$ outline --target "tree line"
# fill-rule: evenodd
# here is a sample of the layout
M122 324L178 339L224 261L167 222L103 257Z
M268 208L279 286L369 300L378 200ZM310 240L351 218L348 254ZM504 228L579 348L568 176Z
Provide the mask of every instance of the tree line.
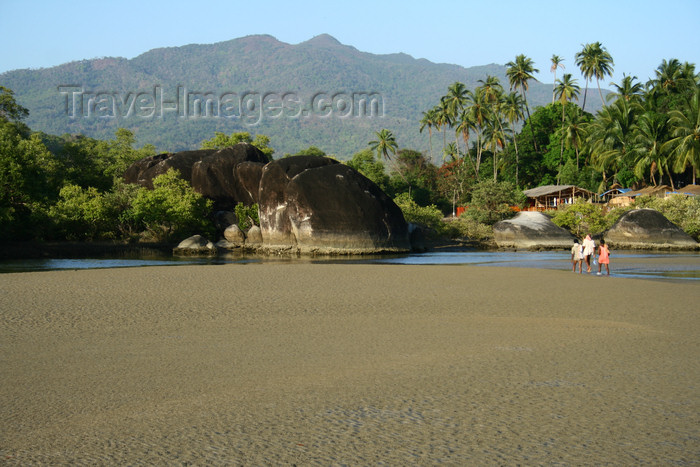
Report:
M522 189L548 184L575 184L599 193L616 183L624 187L647 184L657 185L664 182L675 188L678 184L695 183L700 163L700 74L696 74L694 65L673 59L663 61L655 72L655 77L643 85L636 77L624 75L620 83L611 83L614 91L607 96L602 109L593 115L585 111L589 83L595 79L601 97L600 80L612 75L614 61L601 43L585 44L574 60L586 79L582 106L575 105L581 94L581 87L569 72L557 80L556 71L563 67L563 58L552 55L551 70L555 76L552 88L552 103L531 113L527 99L528 86L538 71L529 57L520 54L507 64L508 91L497 77L489 76L472 91L456 81L435 106L423 112L419 131L428 131L431 158L435 153L433 141L434 132L442 135L442 161L457 168L466 165L460 176L475 182L485 178L484 165L488 166L490 176L494 181L505 180ZM462 180L454 185L462 196L468 183ZM379 140L387 140L386 134L377 132Z
M552 103L530 110L527 99L528 88L538 70L528 56L520 55L506 65L507 84L490 75L473 90L456 81L433 107L424 112L418 130L428 132L430 146L426 153L400 147L391 130L380 129L365 150L356 153L346 163L370 178L406 210L430 209L431 220L455 213L457 206L470 205L474 221L489 223L509 214L509 206L523 201L521 190L547 184L573 184L599 193L616 183L624 187L666 183L674 187L695 182L700 164L700 77L693 64L665 59L646 84L627 74L614 87L602 109L593 115L585 110L589 84L595 83L602 98L600 81L613 73L613 59L601 43L587 44L574 58L585 79L584 91L570 74L556 75L564 66L562 57L552 55ZM134 133L118 128L113 139L99 140L79 135L58 136L34 132L23 123L29 112L15 101L12 90L0 86L0 237L4 239L68 239L171 240L186 233L211 231L210 204L172 173L162 178L154 191L124 184L120 176L132 162L157 153L152 145L136 149ZM214 137L201 143L202 148L224 147L244 140L257 146L270 156L274 152L266 135L215 133ZM312 146L296 154L326 155L322 149Z

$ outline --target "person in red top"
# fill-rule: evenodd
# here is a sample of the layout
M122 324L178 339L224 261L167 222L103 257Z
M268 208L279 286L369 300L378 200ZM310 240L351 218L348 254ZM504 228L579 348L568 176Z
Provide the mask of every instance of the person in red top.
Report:
M601 272L602 265L605 265L607 275L610 275L609 264L609 260L610 252L608 247L603 239L601 239L600 244L598 251L598 276Z

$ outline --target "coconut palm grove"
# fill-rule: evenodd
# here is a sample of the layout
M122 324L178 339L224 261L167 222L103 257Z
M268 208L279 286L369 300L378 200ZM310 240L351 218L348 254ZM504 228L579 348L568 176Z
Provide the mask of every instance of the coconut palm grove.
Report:
M552 55L551 63L537 64L522 53L506 64L507 83L490 75L471 90L464 83L454 82L416 124L416 130L429 135L429 149L423 152L401 146L389 128L377 127L366 148L344 162L373 181L396 201L408 220L424 223L447 235L488 238L488 226L513 212L508 208L523 202L522 190L550 184L573 185L601 194L612 187L639 188L664 184L676 188L695 183L700 169L700 75L693 64L671 58L660 63L649 82L625 74L604 97L602 88L614 70L614 58L600 42L584 44L574 58ZM120 128L112 140L100 140L75 134L58 136L33 131L24 123L29 111L16 102L12 89L0 87L0 234L4 240L171 240L189 233L211 231L211 204L171 173L152 190L125 184L120 177L132 162L159 152L152 144L136 149L134 133ZM218 133L199 144L203 148L223 147L240 142L249 142L271 156L275 142L264 135L240 132L229 135ZM548 67L552 74L551 103L534 108L528 102L528 89L540 67ZM677 223L697 239L700 201L690 198L675 215ZM595 212L578 206L587 218L599 217L601 229L619 214L605 209ZM586 104L590 93L598 93L604 107L592 114ZM273 156L327 155L313 145L299 153ZM458 205L470 207L457 223L442 221L454 216ZM581 83L566 71L576 67L585 79ZM554 221L571 228L558 212ZM640 198L639 203L654 203Z

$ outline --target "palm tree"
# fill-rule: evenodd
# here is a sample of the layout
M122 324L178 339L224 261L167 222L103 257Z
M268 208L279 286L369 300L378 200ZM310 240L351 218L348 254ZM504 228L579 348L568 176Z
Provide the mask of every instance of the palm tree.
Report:
M682 77L682 67L680 61L674 58L669 60L664 59L655 72L655 77L652 81L652 84L659 87L665 92L669 93L675 91Z
M680 173L686 170L689 165L693 170L693 184L696 184L696 174L700 165L700 87L696 87L694 95L682 110L674 110L669 113L673 138L666 143L670 151L674 161L673 169L676 173Z
M456 123L455 132L462 136L465 146L465 157L469 160L471 164L474 168L476 173L477 171L475 167L474 162L469 154L469 142L470 132L476 130L476 126L472 120L470 113L471 113L469 108L465 108Z
M392 160L390 154L395 154L398 148L395 138L391 131L382 128L379 132L375 132L377 139L369 142L371 149L377 152L378 158L383 158L388 161Z
M432 130L433 126L436 126L436 113L435 109L431 109L426 112L422 112L423 117L420 122L420 127L419 131L422 133L425 128L427 128L429 133L429 145L431 162L433 159L432 134Z
M555 94L562 105L562 124L564 121L566 104L571 99L577 100L580 93L580 88L577 83L577 80L572 78L572 74L564 74L562 79L558 81L555 90Z
M391 156L396 154L398 146L394 136L392 132L386 129L381 129L379 132L375 132L377 139L368 143L371 149L377 152L377 157L381 159L382 157L386 160L394 163L394 169L408 186L409 190L409 197L411 193L411 186L409 182L403 174L400 168L392 158Z
M459 160L459 151L455 143L449 143L444 150L443 159L447 159L449 158L451 162L455 162Z
M603 97L600 85L600 79L604 79L607 75L611 77L614 69L614 62L612 57L605 47L604 47L597 41L595 49L597 51L596 58L593 69L593 76L595 76L600 98L605 107L605 100Z
M555 89L557 80L556 75L558 68L565 69L565 67L563 63L564 59L558 55L554 54L551 58L551 66L550 71L554 73L554 81L552 97L552 103L556 102L555 101Z
M586 143L588 151L591 156L591 161L597 169L601 170L603 174L603 185L607 184L606 171L611 170L616 174L623 168L631 166L629 159L631 154L632 137L638 115L641 111L641 106L619 99L610 106L605 107L598 113L595 120L589 125Z
M630 76L623 73L623 78L621 84L611 83L611 85L615 88L616 92L611 93L606 96L607 101L615 98L619 99L619 97L628 101L640 102L643 92L643 85L639 82L635 83L634 81L637 80L637 76Z
M576 54L575 58L577 67L579 66L582 74L586 80L586 86L584 94L584 100L582 108L585 110L586 99L587 95L588 83L595 76L601 100L605 107L605 101L603 98L599 82L600 79L606 76L612 76L614 62L607 50L599 41L594 43L584 45L582 50Z
M490 115L489 124L494 124L498 127L496 131L492 131L492 136L497 135L504 143L505 136L508 132L504 127L503 122L504 118L502 108L505 98L503 89L498 78L494 76L488 75L486 79L477 81L482 84L477 90L483 92L484 98L490 110Z
M516 187L519 187L519 154L517 142L517 138L515 135L515 124L523 119L523 110L524 102L520 94L511 91L504 99L501 107L501 111L506 119L509 123L510 130L513 135L513 141L516 154L516 164L515 171Z
M435 112L435 120L439 131L443 131L443 153L446 145L446 127L451 126L452 124L450 112L447 104L446 97L443 97L441 100L439 105L434 108Z
M563 138L567 149L573 148L575 150L576 158L576 168L579 169L579 157L580 149L584 143L586 135L586 125L578 114L574 114L570 119L568 119L563 130Z
M575 64L580 68L581 72L585 79L584 102L583 100L582 110L585 110L586 101L587 95L588 85L592 75L590 64L590 59L589 57L593 54L592 49L592 44L583 45L583 49L575 55Z
M681 77L682 83L684 87L692 88L694 85L696 86L700 85L700 74L695 74L695 64L687 62L684 62L681 69Z
M490 150L492 154L494 182L497 182L497 176L499 164L499 150L501 150L505 147L506 135L505 130L504 132L500 116L494 113L488 121L484 133L485 144Z
M477 88L474 92L470 94L470 105L468 109L469 114L468 118L473 124L477 136L476 147L475 174L478 180L478 178L483 148L483 133L488 122L491 117L491 109L488 102L487 95L483 88Z
M669 157L669 146L664 144L668 139L668 118L666 114L653 112L646 112L638 118L632 141L635 154L635 164L634 171L636 176L643 179L645 174L648 169L651 181L656 187L657 183L655 174L658 170L659 176L660 183L664 173L668 173L672 188L673 188L673 181L668 169Z
M460 82L456 82L448 87L448 92L446 96L444 96L445 103L450 115L453 120L460 114L468 98L468 91L465 85Z
M562 167L564 144L564 139L563 135L564 131L565 113L567 103L569 99L577 100L580 92L580 88L577 83L577 79L572 79L572 75L568 73L563 76L562 80L559 80L555 89L555 94L560 101L562 108L562 127L561 131L562 135L560 149L560 153L559 170L557 183L559 183L559 179Z
M528 89L528 82L531 80L536 80L533 74L540 71L534 67L534 62L523 54L520 55L516 56L515 61L508 62L506 65L507 69L506 74L509 80L511 90L519 88L524 101L528 122L531 127L531 123L529 107L527 103L526 92ZM536 152L538 150L533 131L532 133L533 139L533 144Z
M470 96L470 92L462 82L456 82L448 87L448 92L444 99L449 114L450 124L452 127L457 126L460 117L463 112L465 104L468 102ZM455 131L455 144L458 151L459 151L459 133Z
M480 88L483 90L486 100L490 103L494 103L498 101L503 92L503 89L498 78L494 76L488 75L487 76L486 80L477 80L481 84Z

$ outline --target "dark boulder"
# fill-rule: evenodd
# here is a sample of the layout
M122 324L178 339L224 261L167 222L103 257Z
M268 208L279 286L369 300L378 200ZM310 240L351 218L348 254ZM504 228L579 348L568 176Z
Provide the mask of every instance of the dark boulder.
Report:
M160 175L164 174L171 168L178 170L181 178L191 183L192 177L192 168L195 163L219 151L215 149L206 150L184 151L176 153L170 153L151 156L136 162L129 167L124 174L124 178L127 183L135 183L150 189L153 188L153 179Z
M648 249L652 248L669 249L698 249L698 243L659 212L652 209L635 209L624 214L604 235L606 242L615 248L637 248Z
M494 239L498 247L505 248L528 249L567 249L572 247L574 237L566 230L556 225L545 215L539 212L520 212L514 218L497 222L494 226Z
M237 215L232 211L215 211L213 215L213 222L215 227L217 231L222 232L229 226L233 224L237 224L238 220Z
M365 253L385 251L406 251L410 249L407 225L398 206L372 182L353 169L329 158L313 156L297 156L272 162L264 167L260 185L259 211L261 228L264 244L268 247L296 247L300 252Z
M241 202L246 205L251 205L259 202L259 188L263 170L264 163L245 161L235 166L234 177L238 182L239 193Z
M253 204L254 201L246 187L259 184L259 176L253 180L242 180L238 178L236 171L238 165L244 163L254 164L261 167L268 162L267 157L258 149L250 144L240 143L232 147L222 149L195 162L192 167L191 185L202 195L214 200L216 205L222 207L232 207L239 202L248 205Z
M173 155L170 153L168 154L159 154L141 159L131 164L127 169L123 176L124 179L127 183L138 184L152 189L152 178L147 179L144 174L148 172L153 167L159 164Z
M292 178L302 172L320 167L337 164L338 162L329 158L313 156L295 156L271 162L263 168L259 186L259 194L258 198L260 226L265 244L269 246L284 247L296 244L296 240L293 236L291 222L289 217L286 190Z
M240 143L235 146L219 150L211 149L162 154L145 158L132 164L123 175L126 183L135 183L148 188L153 188L153 179L173 168L178 170L182 179L188 181L195 190L214 201L216 209L230 210L239 202L248 205L253 204L257 195L262 168L268 161L267 156L254 146L246 143ZM246 165L240 170L236 170L240 164Z

